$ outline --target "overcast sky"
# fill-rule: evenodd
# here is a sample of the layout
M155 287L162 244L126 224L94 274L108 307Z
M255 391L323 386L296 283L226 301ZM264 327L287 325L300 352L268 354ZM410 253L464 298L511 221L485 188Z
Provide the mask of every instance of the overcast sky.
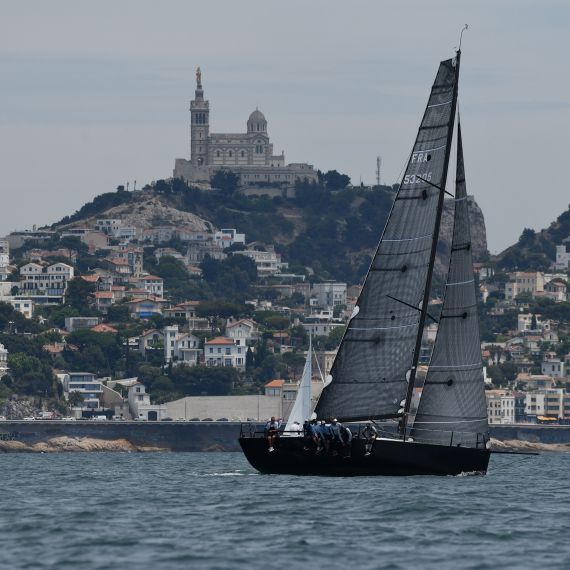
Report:
M210 100L210 127L213 132L243 132L249 113L257 106L264 112L275 151L285 150L287 162L308 161L322 170L335 169L350 174L354 183L375 181L376 155L382 155L382 182L395 183L411 147L439 61L453 55L463 23L471 26L464 36L460 99L468 191L474 194L485 214L490 249L495 253L516 240L524 227L543 228L569 206L570 194L566 167L570 117L569 31L570 4L567 0L411 1L262 0L225 1L65 0L7 2L2 0L0 27L0 234L57 221L100 193L114 190L118 184L137 181L137 187L172 174L175 157L189 157L189 103L195 87L194 67L201 65L206 98Z

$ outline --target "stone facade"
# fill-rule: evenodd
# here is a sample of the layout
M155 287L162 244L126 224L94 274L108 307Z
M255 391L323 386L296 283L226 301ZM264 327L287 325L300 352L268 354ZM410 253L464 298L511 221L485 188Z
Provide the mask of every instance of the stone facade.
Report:
M190 103L191 123L191 134L190 139L191 155L190 160L182 159L175 159L174 177L182 178L189 182L209 182L212 175L220 169L231 170L240 176L240 183L243 188L251 188L268 186L285 189L293 188L296 181L305 179L317 181L317 174L312 165L305 163L286 164L284 153L275 155L269 138L265 116L257 109L251 113L247 121L246 133L209 133L209 116L210 110L209 101L204 99L200 68L196 74L197 85L194 99Z

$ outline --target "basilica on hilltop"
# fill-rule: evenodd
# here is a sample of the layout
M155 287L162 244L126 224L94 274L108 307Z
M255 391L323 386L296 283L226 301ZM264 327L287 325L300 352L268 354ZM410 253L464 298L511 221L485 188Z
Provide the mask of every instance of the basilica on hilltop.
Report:
M317 181L317 174L312 165L305 163L295 163L285 164L284 152L276 156L269 138L266 119L263 113L257 109L252 112L248 118L245 133L210 133L209 127L210 115L209 101L204 99L204 93L200 68L196 72L196 84L195 97L190 104L191 123L190 128L190 159L175 159L174 177L184 178L188 183L197 182L209 182L212 175L219 169L231 170L239 175L241 188L260 189L266 187L288 189L293 188L297 180L307 179L311 181Z

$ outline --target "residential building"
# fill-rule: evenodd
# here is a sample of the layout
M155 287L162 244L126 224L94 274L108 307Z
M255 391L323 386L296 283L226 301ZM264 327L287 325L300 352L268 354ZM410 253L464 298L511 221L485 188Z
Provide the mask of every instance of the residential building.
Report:
M511 424L515 423L515 395L504 390L487 390L485 393L487 401L487 412L489 424Z
M76 330L90 328L98 325L100 321L99 317L65 317L65 329L70 332L74 332Z
M200 347L200 339L196 336L190 333L179 332L178 325L164 327L164 359L166 363L174 362L178 364L182 363L192 366L200 364L202 357L203 351Z
M313 283L311 286L311 296L317 301L316 306L331 309L338 306L344 306L347 302L347 284L333 281L326 281L322 283Z
M10 266L10 247L8 239L2 239L0 242L0 281L5 281L8 277L10 273L9 264Z
M240 244L245 246L245 234L241 233L238 233L236 229L221 229L215 232L213 238L215 244L219 247L223 249L233 246L235 244Z
M245 359L247 348L244 346L237 345L233 339L222 337L217 337L205 342L204 347L204 358L206 366L229 366L241 369L245 369Z
M236 320L232 318L227 320L226 325L225 336L234 340L237 346L246 346L254 344L258 337L258 325L252 320L248 318Z
M545 325L542 320L542 315L534 315L530 313L519 313L517 316L517 330L520 332L532 332L542 331ZM545 321L547 322L549 327L550 323L549 321ZM534 320L534 329L533 326L533 318Z
M541 373L555 378L561 378L565 376L565 369L564 360L553 356L551 356L544 359L541 364Z
M162 306L165 300L150 296L146 298L136 298L129 301L127 303L131 317L136 318L147 318L156 315L161 315L163 310Z
M18 297L9 297L8 301L16 311L20 312L23 316L29 319L33 318L35 302L31 299L27 299Z
M197 309L199 305L199 301L187 301L174 306L162 310L164 316L179 319L184 319L185 323L189 330L194 331L209 331L211 327L209 319L197 316Z
M135 382L128 386L128 396L127 396L130 412L133 418L133 419L141 421L158 421L166 417L164 406L158 405L152 405L150 401L150 396L146 391L145 385L140 382Z
M0 379L7 373L9 369L8 366L8 352L4 345L0 343Z
M101 408L100 400L103 392L102 383L103 379L96 379L94 373L80 372L68 372L57 375L63 386L64 392L64 396L68 401L69 395L73 392L78 392L83 398L82 405L77 407L82 410L93 411Z
M114 295L112 291L98 291L94 293L95 301L95 306L97 311L101 313L106 314L110 306L114 304Z
M530 392L526 394L526 414L530 421L534 421L539 420L543 417L559 419L563 419L570 418L570 394L566 394L565 389L561 388L552 388L550 389L544 389L534 392Z
M45 304L61 302L65 293L68 282L74 278L74 268L67 264L59 262L51 265L44 265L36 263L30 263L23 265L20 269L21 282L20 287L20 292L31 298L37 303L43 303Z
M543 272L515 272L509 274L509 281L505 285L505 300L514 300L521 294L526 293L535 296L539 293L543 293L545 281Z
M134 277L129 281L137 287L143 290L147 293L156 297L163 298L164 294L164 282L162 278L152 275L146 274L138 277Z
M255 249L250 244L249 249L235 252L233 253L250 257L255 262L258 274L261 277L273 275L288 267L287 263L281 261L281 255L275 252L273 246L266 246L266 250L261 250Z
M144 356L147 350L159 350L163 351L164 347L164 334L162 331L155 329L150 329L145 331L139 336L138 341L138 348L140 353Z

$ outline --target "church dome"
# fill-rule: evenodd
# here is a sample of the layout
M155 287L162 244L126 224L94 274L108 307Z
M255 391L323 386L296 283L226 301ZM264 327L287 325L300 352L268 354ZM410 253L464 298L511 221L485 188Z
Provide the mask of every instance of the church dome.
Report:
M265 117L263 113L256 108L250 115L247 122L247 132L265 132L267 128L267 122Z

